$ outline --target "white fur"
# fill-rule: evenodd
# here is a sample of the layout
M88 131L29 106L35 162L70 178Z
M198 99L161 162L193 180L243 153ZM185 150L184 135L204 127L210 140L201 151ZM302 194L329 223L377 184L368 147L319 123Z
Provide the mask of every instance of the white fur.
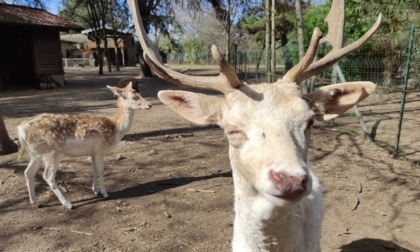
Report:
M345 111L342 104L353 104L368 96L366 89L373 90L372 83L346 83L324 87L321 91L303 97L298 86L293 83L247 85L219 98L183 91L162 91L158 93L159 99L188 120L199 124L214 123L223 128L229 141L229 156L234 179L235 213L232 248L236 252L263 252L267 251L302 252L320 252L320 239L324 209L321 186L308 161L308 149L310 141L311 125L314 119L332 118ZM287 197L287 179L302 177L306 177L305 190L292 197ZM326 108L323 114L314 114L320 104ZM338 92L342 90L351 90L330 97L331 90ZM280 174L277 180L272 178L272 173Z

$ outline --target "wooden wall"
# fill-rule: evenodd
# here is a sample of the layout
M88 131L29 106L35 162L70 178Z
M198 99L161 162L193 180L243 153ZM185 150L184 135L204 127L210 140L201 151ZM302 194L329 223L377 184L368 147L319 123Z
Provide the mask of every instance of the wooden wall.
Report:
M35 75L60 75L64 74L62 60L59 32L55 30L38 29L32 31L33 37L34 54L35 66Z
M9 27L0 27L1 34L0 37L0 89L10 88L22 86L31 87L36 86L36 82L33 69L34 66L32 50L32 36L26 29L17 29Z
M39 87L37 76L44 74L48 75L61 76L64 74L62 62L61 48L59 34L59 30L48 28L41 28L21 26L0 26L0 89L12 89L26 87Z

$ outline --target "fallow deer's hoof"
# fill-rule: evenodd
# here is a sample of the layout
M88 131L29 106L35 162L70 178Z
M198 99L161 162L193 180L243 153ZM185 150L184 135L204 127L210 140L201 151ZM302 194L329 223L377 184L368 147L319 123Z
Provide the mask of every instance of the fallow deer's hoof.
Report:
M65 204L64 206L70 210L75 208L75 206L73 204L69 203Z
M40 203L34 202L36 203L31 203L32 207L37 208L42 208L42 205L38 204Z

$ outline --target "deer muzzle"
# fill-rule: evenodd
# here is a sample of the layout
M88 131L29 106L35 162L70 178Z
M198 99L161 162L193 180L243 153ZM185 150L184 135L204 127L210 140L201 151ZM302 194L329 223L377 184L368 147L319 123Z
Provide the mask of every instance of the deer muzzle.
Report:
M279 191L280 195L276 195L280 198L288 200L295 200L299 198L305 194L305 192L308 192L310 181L309 175L292 176L283 171L277 172L271 170L269 174L269 178L274 184L275 188Z

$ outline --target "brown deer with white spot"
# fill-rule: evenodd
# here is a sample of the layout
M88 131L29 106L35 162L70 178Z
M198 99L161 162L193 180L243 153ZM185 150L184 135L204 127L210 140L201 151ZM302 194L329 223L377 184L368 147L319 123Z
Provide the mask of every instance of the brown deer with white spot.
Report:
M273 251L290 251L299 252L320 251L321 228L324 210L321 187L309 164L308 156L311 128L315 120L322 121L331 119L341 114L370 95L375 90L375 84L368 82L351 82L325 86L309 94L303 94L299 85L300 82L323 71L350 53L361 47L377 30L381 21L380 14L375 24L358 40L343 48L344 10L344 0L334 0L330 11L326 19L329 27L329 33L321 39L322 34L318 27L314 30L310 45L304 58L282 78L271 84L266 83L249 85L239 80L233 67L229 65L214 45L211 49L214 59L220 65L221 73L217 76L190 76L171 70L162 63L157 51L145 32L141 19L137 1L129 0L138 36L144 51L145 59L154 72L160 77L175 84L218 91L225 96L206 95L192 92L172 90L160 91L158 95L160 100L182 116L190 121L200 125L216 124L223 128L229 142L229 156L233 173L235 204L235 217L232 244L233 251L244 252ZM314 62L318 46L325 41L332 45L332 50L324 57Z
M116 115L112 118L89 115L65 114L50 114L46 113L38 115L27 120L18 126L19 152L19 159L28 151L30 158L29 163L24 173L26 178L30 201L33 205L38 207L39 204L35 196L34 181L34 177L39 168L44 165L44 170L43 177L63 205L69 209L73 209L73 204L68 201L56 183L55 178L60 162L64 156L91 156L92 160L93 176L93 181L92 188L95 194L101 194L105 198L109 197L105 188L104 175L104 162L105 154L109 152L120 142L122 138L128 131L133 121L134 114L134 110L151 108L151 104L132 88L131 82L127 87L121 89L117 87L106 86L118 97L118 110ZM96 182L99 177L99 190Z

